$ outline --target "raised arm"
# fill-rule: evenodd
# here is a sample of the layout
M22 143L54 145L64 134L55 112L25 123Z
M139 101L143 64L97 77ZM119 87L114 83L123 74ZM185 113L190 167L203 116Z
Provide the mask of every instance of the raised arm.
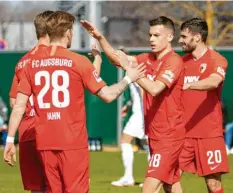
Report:
M121 66L124 70L126 67L127 66L123 66L120 62L118 52L118 50L114 49L107 40L101 32L92 24L86 20L81 20L81 23L83 27L87 30L87 32L99 42L106 55L112 63L113 64L117 66ZM136 60L135 57L126 55L129 62L132 62Z
M89 57L90 56L94 58L93 64L95 68L97 73L100 74L101 70L102 59L100 50L97 44L94 44L92 47L91 53L89 53Z
M109 103L111 102L120 96L125 90L131 82L134 82L139 79L143 77L144 77L145 71L145 66L142 64L139 65L135 67L128 67L126 70L126 76L119 82L110 86L106 86L101 89L96 95L106 102Z

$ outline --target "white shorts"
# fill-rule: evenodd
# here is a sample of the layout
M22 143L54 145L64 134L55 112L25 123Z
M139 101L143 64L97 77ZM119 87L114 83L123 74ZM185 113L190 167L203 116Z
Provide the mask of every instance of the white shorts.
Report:
M124 133L131 136L136 137L140 139L143 139L145 137L144 122L144 117L136 114L132 114L123 131L123 133Z

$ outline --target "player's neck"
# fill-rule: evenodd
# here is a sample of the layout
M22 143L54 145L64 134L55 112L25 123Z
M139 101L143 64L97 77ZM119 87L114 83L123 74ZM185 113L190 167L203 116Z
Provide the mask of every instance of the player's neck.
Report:
M66 42L61 40L62 41L51 41L50 45L53 46L60 46L66 48L67 48L67 43Z
M198 45L194 51L192 53L193 59L196 60L200 59L203 55L207 52L208 48L205 44L201 44L199 45Z
M39 38L37 45L44 45L49 46L50 45L50 41L49 37L43 37Z
M171 51L172 49L172 48L170 44L168 47L160 52L155 53L156 57L157 60L161 59L161 58Z

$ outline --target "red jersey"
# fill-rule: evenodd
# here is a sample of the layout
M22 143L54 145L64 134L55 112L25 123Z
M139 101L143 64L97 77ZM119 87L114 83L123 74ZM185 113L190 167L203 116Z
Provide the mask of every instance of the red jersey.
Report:
M223 136L222 121L221 98L222 83L218 88L210 91L204 91L190 90L184 91L184 98L185 118L187 122L186 125L187 137L198 138L209 138L214 137ZM199 59L195 61L190 53L182 58L186 67L184 81L185 83L189 83L202 80L208 77L212 74L219 74L224 80L227 66L227 60L217 52L213 50L208 49L206 53Z
M28 103L27 104L25 113L23 118L20 124L19 129L19 141L22 142L28 141L35 140L35 131L34 126L35 120L34 116L35 114L33 105L33 101L32 96L31 96ZM33 48L32 50L27 53L20 59L15 68L15 72L9 95L12 98L16 98L17 94L17 88L21 79L23 70L24 68L37 51L41 50L47 47L48 46L43 45L39 45L37 48Z
M138 64L144 62L147 66L147 78L154 80L158 80L164 83L168 87L161 93L155 97L151 96L148 92L144 92L144 103L145 125L146 133L149 138L156 140L176 140L183 139L185 134L184 122L183 115L182 92L183 80L184 68L182 58L173 51L171 51L162 58L156 61L154 54L142 54L137 57Z
M84 88L87 88L93 95L106 85L98 75L93 65L86 57L70 51L60 46L55 47L49 47L43 52L41 52L34 57L30 63L26 66L22 80L19 86L19 92L23 93L29 96L33 93L34 99L34 103L36 115L36 123L35 123L37 147L40 150L68 150L86 148L88 144L87 143L86 114L84 99ZM55 54L51 56L51 49L55 50Z

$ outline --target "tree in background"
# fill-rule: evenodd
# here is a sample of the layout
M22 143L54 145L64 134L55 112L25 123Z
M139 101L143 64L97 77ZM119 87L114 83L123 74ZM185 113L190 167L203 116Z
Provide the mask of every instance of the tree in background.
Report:
M233 17L233 13L232 10L233 6L232 2L228 1L216 1L206 0L208 1L198 2L184 2L172 1L173 4L182 8L180 13L182 16L182 10L185 9L189 10L189 15L195 14L196 16L206 20L208 24L209 29L208 44L214 47L224 44L232 45L233 33L233 25L232 21ZM179 24L183 23L179 20L175 19L173 20L179 23L177 24Z

